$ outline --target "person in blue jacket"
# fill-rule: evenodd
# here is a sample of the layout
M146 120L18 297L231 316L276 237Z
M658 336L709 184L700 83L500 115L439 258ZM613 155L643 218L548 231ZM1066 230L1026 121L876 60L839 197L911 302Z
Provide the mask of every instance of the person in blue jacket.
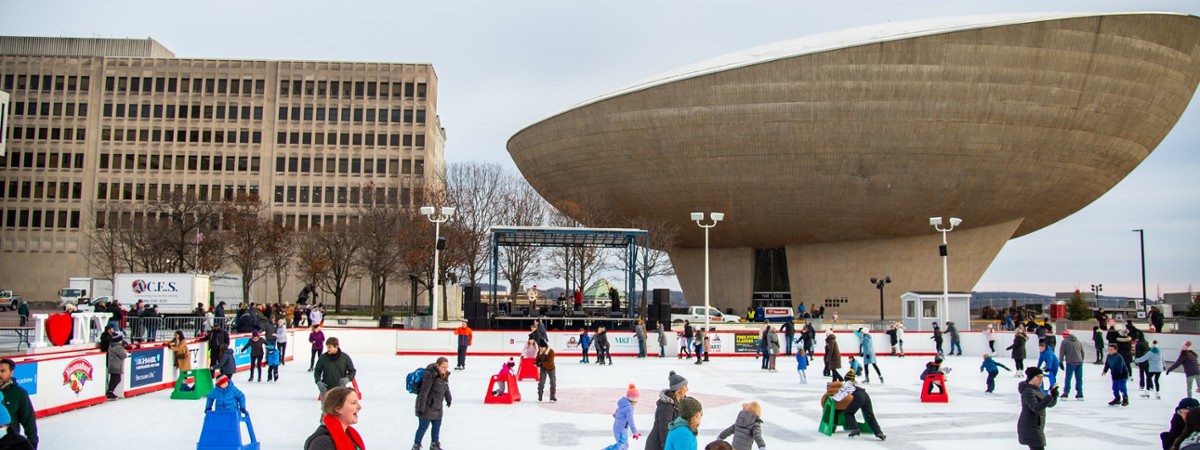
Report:
M691 397L684 397L679 403L678 411L680 415L668 424L669 431L664 446L664 450L696 450L698 446L697 435L703 413L702 406L699 401Z
M629 443L630 437L637 440L641 436L637 429L634 419L634 409L640 397L640 393L634 384L630 383L626 395L617 401L617 408L613 414L614 422L612 429L616 443L605 448L605 450L626 450L630 448Z
M267 372L268 378L268 382L279 380L279 368L281 361L280 353L278 350L274 341L269 340L266 349L266 357L268 368Z
M804 347L798 347L796 351L797 367L797 371L799 375L800 384L807 384L807 380L806 371L808 366L809 358L805 353Z
M580 333L579 340L579 344L582 351L582 358L580 363L589 363L588 352L592 342L592 338L587 332L586 328L581 328Z
M215 381L215 387L207 396L205 411L220 410L237 410L246 413L246 403L244 394L235 386L230 383L230 378L225 375L219 375Z
M981 372L986 371L988 375L987 382L987 388L986 393L993 393L995 385L995 379L998 374L999 368L1003 368L1007 371L1011 371L1011 369L993 359L990 354L983 354L983 362L980 368Z
M1047 340L1042 340L1039 344L1040 354L1037 366L1045 372L1049 379L1050 386L1057 385L1057 374L1060 367L1060 363L1058 358L1049 346Z

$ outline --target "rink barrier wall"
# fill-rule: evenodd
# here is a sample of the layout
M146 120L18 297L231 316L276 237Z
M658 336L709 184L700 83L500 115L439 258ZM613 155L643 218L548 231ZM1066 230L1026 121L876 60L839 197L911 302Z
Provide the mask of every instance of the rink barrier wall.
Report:
M108 377L107 355L94 347L89 349L78 348L11 357L17 363L13 377L17 383L28 391L38 418L57 414L106 402L105 392ZM129 351L129 356L124 362L122 381L117 390L119 397L129 397L173 388L176 378L172 353L163 341L143 344ZM208 367L207 342L194 341L188 344L193 369ZM240 346L250 338L249 333L231 335L231 343L236 345L235 350L239 372L250 367L249 352L239 353ZM294 359L294 347L289 345L284 359L290 361ZM289 344L296 340L296 332L289 331Z

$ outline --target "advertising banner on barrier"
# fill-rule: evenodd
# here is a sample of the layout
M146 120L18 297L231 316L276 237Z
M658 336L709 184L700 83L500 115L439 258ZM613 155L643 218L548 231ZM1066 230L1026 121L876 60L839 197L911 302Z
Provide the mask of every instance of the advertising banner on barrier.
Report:
M154 349L134 351L130 359L130 367L129 388L134 389L151 384L164 382L164 370L163 365L165 352L163 348L156 348Z
M85 356L60 358L41 361L37 363L37 379L38 391L37 395L31 395L35 410L41 411L94 399L103 400L107 375L104 354L100 353Z
M17 384L27 391L30 396L36 395L38 391L38 365L35 363L16 364L12 377Z
M737 333L732 336L733 338L734 344L732 349L734 353L756 353L759 343L760 336L756 333Z
M231 348L235 351L235 363L237 367L250 364L250 351L241 352L242 347L246 345L249 341L248 337L233 339Z

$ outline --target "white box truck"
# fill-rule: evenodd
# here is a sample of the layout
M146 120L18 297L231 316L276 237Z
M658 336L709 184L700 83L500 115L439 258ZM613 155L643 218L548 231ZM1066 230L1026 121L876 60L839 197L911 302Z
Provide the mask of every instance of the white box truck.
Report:
M85 277L72 277L68 279L68 287L59 291L59 307L64 308L69 304L73 304L88 303L89 300L104 296L111 296L113 293L113 284L111 280Z
M116 275L114 282L114 298L127 307L132 307L140 299L147 305L157 305L159 313L165 315L191 315L199 303L206 309L210 307L210 276L201 274L171 273L129 273Z

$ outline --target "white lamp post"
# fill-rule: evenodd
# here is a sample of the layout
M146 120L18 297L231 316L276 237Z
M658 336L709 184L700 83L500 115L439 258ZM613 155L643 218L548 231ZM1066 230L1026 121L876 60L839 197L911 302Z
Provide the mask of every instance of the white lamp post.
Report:
M440 288L439 277L440 251L439 247L440 239L440 224L445 222L451 218L455 212L455 208L451 207L441 207L439 211L432 206L420 207L420 212L435 224L435 246L433 282L431 309L431 315L432 329L437 329L437 323L438 319L437 310L437 303L439 299L439 292Z
M943 240L940 249L940 253L943 260L943 300L942 311L940 315L944 317L943 321L949 320L949 313L948 309L949 305L948 294L948 270L947 233L963 222L961 219L954 217L949 218L949 227L942 229L943 219L940 217L930 217L929 224L942 233Z
M697 225L704 229L705 235L705 329L706 334L710 327L710 320L711 314L709 314L711 308L710 303L709 246L709 229L715 227L724 217L724 213L715 212L709 213L712 223L707 225L703 224L704 217L704 213L700 212L693 212L691 215L691 220L695 221Z

